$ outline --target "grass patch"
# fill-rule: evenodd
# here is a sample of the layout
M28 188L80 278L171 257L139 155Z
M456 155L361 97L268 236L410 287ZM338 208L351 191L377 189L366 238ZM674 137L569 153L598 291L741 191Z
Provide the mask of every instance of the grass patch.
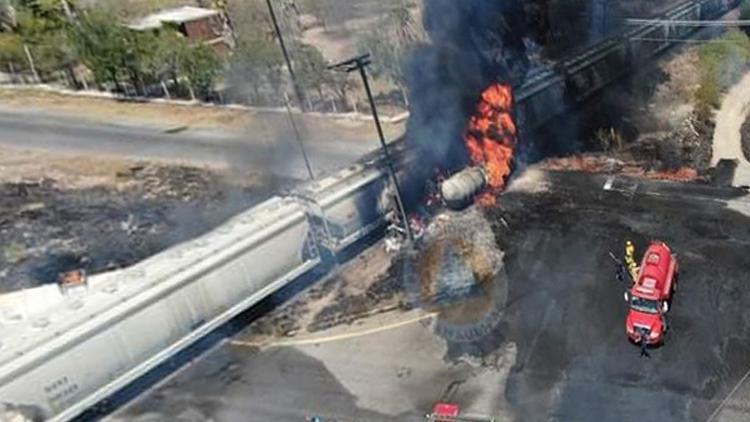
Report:
M720 104L722 92L736 82L747 69L747 65L750 58L750 39L745 32L736 29L732 29L715 41L701 46L698 52L699 60L700 84L694 95L695 104L698 111L705 111L717 108Z
M23 245L16 243L12 243L4 247L4 256L7 263L11 264L15 264L24 261L27 257L27 249Z

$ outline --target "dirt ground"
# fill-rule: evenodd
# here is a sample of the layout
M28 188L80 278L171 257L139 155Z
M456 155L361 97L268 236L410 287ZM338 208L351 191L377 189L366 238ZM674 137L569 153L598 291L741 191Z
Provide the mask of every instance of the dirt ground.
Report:
M667 127L676 128L693 112L693 97L700 85L700 73L698 69L699 60L697 46L688 46L666 58L659 66L666 79L656 87L652 102L649 106L649 111L654 112L659 120Z
M505 251L510 290L507 315L501 334L518 345L519 355L508 386L508 396L521 420L545 420L610 421L632 420L646 414L648 420L704 420L741 377L749 364L745 345L750 334L743 309L747 308L747 296L734 293L743 289L747 266L748 216L729 210L724 200L743 194L738 190L712 188L701 184L668 183L618 177L611 192L601 189L607 177L570 173L552 173L548 178L552 188L543 194L507 193L500 208L491 212L497 238ZM623 327L626 305L621 299L625 286L617 284L607 252L622 253L624 239L632 239L641 252L653 238L668 241L681 261L681 287L669 318L671 329L664 347L651 351L651 359L640 358L637 350L626 341ZM510 224L500 224L500 216Z
M3 148L0 154L0 292L9 291L57 281L58 272L81 268L93 273L129 265L179 242L196 236L212 228L229 217L268 197L282 181L251 174L229 173L224 169L129 161L115 157L100 157L68 155Z
M245 111L214 108L205 108L197 112L196 107L161 104L156 104L122 101L104 98L69 96L47 91L27 89L0 89L0 103L8 106L37 107L54 110L62 113L83 116L99 120L133 122L137 123L146 122L162 125L168 122L173 126L213 127L218 126L239 128L245 124L249 113Z
M494 247L502 251L502 267L495 290L486 286L438 299L465 316L437 311L434 323L401 328L370 334L357 324L349 329L360 336L350 342L330 333L319 334L319 343L259 348L249 340L284 323L290 329L276 335L294 338L329 305L344 307L378 285L391 284L394 298L410 298L408 267L399 259L383 261L382 249L372 248L362 258L342 267L341 275L293 299L294 304L273 310L262 322L265 328L250 327L225 346L200 358L177 377L141 397L125 413L125 419L145 420L197 408L202 418L233 422L246 409L257 409L269 420L295 421L324 407L320 404L339 399L349 403L328 411L343 420L419 420L439 400L449 400L465 409L474 406L484 394L491 398L485 414L508 416L506 420L624 421L637 419L667 421L705 421L747 371L750 328L745 313L749 299L742 293L748 268L749 215L729 209L727 201L748 201L743 190L710 186L702 182L674 183L617 175L609 190L602 189L610 175L568 171L537 171L502 195L497 209L461 211L460 217L475 221L475 231L494 240ZM664 346L649 350L650 358L641 357L638 348L627 341L623 323L627 310L609 253L622 254L625 239L633 239L640 253L653 238L669 242L681 263L680 287L668 317L670 329ZM442 364L418 366L408 358L437 343ZM458 370L464 362L479 362L482 370L491 370L486 383L471 385L471 375ZM370 384L374 374L400 379L384 398ZM391 402L407 402L398 418L367 414L363 409L396 411ZM423 388L404 388L411 371L425 383ZM416 311L433 312L434 307L423 301L406 301ZM480 311L478 306L460 306L488 298L493 312ZM280 388L294 393L294 403L277 399ZM451 283L463 269L442 266ZM747 409L736 408L741 420L747 420ZM500 366L509 368L509 377L498 375ZM388 301L369 303L374 310ZM459 241L457 254L466 252ZM298 315L285 311L296 306Z
M747 140L743 137L743 125L747 119L747 110L750 105L750 73L746 73L736 84L732 86L724 97L720 107L716 114L716 128L713 138L713 152L712 163L731 161L736 163L733 181L736 186L750 186L750 166L745 153Z
M302 335L315 332L343 324L350 324L358 320L403 307L403 297L400 283L389 275L393 256L385 250L381 242L368 249L352 260L335 269L325 280L317 283L298 298L288 302L266 315L255 321L248 328L244 337L245 341L261 344L279 337Z

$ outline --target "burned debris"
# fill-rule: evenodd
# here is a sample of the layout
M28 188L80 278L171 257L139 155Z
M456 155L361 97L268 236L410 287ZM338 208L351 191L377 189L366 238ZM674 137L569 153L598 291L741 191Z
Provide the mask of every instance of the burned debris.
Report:
M215 171L184 166L137 164L119 172L113 185L71 188L51 178L0 184L0 243L4 246L0 258L0 291L10 291L58 281L61 273L80 270L95 273L128 266L179 242L196 236L212 228L229 217L268 196L273 188L273 181L248 179L244 182L235 182Z

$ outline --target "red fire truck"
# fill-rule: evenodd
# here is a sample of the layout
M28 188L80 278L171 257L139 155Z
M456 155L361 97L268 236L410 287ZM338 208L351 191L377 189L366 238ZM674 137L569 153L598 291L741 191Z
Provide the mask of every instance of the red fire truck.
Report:
M460 406L454 404L442 402L435 403L435 405L431 413L426 415L427 422L496 422L495 418L491 417L467 414L461 412Z
M653 241L644 255L638 276L629 291L625 293L625 299L629 306L629 310L626 321L626 332L631 341L642 346L642 353L646 355L646 347L650 345L657 345L663 343L665 333L668 328L665 316L669 312L673 295L677 288L678 272L679 268L677 258L666 243L659 241Z

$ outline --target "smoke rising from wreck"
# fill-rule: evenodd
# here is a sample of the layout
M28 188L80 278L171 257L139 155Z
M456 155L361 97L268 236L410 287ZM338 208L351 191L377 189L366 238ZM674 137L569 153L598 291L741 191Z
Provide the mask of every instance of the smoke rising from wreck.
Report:
M516 85L522 81L530 64L524 46L525 24L526 20L522 0L503 1L477 0L426 0L423 22L430 39L429 43L417 49L409 60L407 80L409 88L411 115L407 130L408 141L420 160L419 166L411 170L407 182L407 201L420 201L425 181L433 177L435 171L453 171L468 164L469 156L463 141L463 134L483 90L497 82Z

